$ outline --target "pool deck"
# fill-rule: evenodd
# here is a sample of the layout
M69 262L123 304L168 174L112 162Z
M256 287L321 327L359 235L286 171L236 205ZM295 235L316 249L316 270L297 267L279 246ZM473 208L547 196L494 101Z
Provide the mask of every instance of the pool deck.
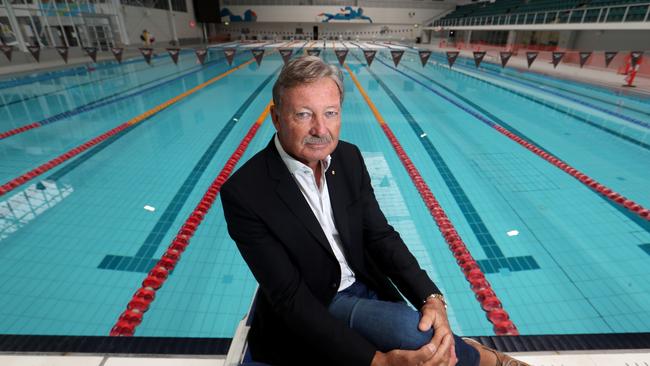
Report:
M31 366L36 365L59 366L233 366L233 364L227 365L225 356L204 357L196 358L179 356L175 357L137 357L101 355L0 355L0 364L4 366ZM613 350L605 352L564 352L512 353L513 356L532 365L543 366L609 366L646 365L650 364L650 350L645 349L641 350L627 350L621 351Z

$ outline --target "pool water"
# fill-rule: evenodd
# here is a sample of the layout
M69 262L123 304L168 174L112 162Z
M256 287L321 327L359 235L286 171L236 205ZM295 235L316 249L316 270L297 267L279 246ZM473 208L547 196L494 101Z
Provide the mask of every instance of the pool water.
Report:
M472 60L459 59L450 70L443 55L435 53L423 68L415 51L407 49L397 69L389 58L388 47L348 42L328 42L320 57L336 64L332 46L348 48L341 138L359 146L366 161L378 201L389 220L448 299L450 321L455 332L462 335L494 335L494 330L403 165L348 72L353 72L444 209L488 279L520 334L564 334L650 332L650 222L604 198L571 176L495 130L489 123L499 124L643 206L649 208L650 156L650 100L618 94L601 88L486 64L476 70ZM153 265L160 258L218 173L271 100L271 87L283 63L275 44L267 46L261 66L253 61L1 196L0 200L0 298L0 334L107 335ZM0 140L0 185L231 69L219 48L213 48L202 67L192 52L183 52L177 66L164 54L154 59L151 66L139 59L98 65L96 70L39 74L0 82L0 133L39 121L40 126ZM136 336L231 338L250 303L257 285L228 234L218 198L137 328ZM267 117L245 152L238 166L267 145L275 130ZM253 44L239 46L233 67L251 61ZM378 48L378 55L368 68L359 47ZM293 44L297 52L323 43Z

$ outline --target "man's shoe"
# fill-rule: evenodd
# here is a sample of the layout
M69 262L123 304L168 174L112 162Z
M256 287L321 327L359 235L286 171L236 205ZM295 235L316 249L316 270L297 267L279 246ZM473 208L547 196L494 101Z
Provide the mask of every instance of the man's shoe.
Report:
M497 362L496 362L495 366L532 366L527 363L515 359L503 353L485 346L473 339L469 338L461 338L468 344L478 350L484 350L494 354L496 358Z

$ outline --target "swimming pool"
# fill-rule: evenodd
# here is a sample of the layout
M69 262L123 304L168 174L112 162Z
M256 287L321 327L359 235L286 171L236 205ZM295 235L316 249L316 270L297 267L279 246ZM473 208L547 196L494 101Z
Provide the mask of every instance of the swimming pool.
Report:
M331 46L349 48L341 138L357 144L363 152L378 199L386 215L448 299L451 327L461 335L492 335L496 332L439 229L421 192L430 188L521 335L650 332L650 224L645 218L606 197L532 151L539 148L645 208L650 207L647 185L650 180L650 100L617 94L604 89L486 64L477 70L471 60L459 59L451 70L442 55L434 53L424 68L415 51L397 46L329 41L320 56L329 62L337 62ZM266 55L258 67L249 51L261 45L239 45L232 69L225 61L222 48L212 49L203 67L191 51L182 53L177 67L166 54L155 58L151 67L141 59L99 65L93 72L83 68L0 81L0 133L32 125L0 140L0 184L4 184L47 162L55 161L0 195L0 276L0 334L107 336L148 273L165 252L247 134L251 137L239 164L267 145L274 130L264 111L270 101L272 84L283 62L274 45L266 45ZM156 295L137 330L136 336L232 338L257 286L227 232L218 197L198 226L176 266ZM393 145L398 142L425 183L417 186ZM398 68L390 61L389 48L406 50ZM359 47L379 50L369 69ZM373 113L350 72L378 110ZM377 119L379 114L394 136L393 142ZM321 47L323 43L299 43L295 47ZM259 118L258 130L249 131Z

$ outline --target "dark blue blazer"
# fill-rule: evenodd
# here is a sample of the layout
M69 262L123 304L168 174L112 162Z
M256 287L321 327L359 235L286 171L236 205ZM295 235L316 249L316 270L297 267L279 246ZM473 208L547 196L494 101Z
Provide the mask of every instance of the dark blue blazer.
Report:
M254 360L279 365L369 365L377 349L374 345L328 312L328 305L336 294L340 281L340 267L323 231L296 183L279 155L272 139L266 148L259 152L241 167L222 187L221 197L229 232L260 286L249 338L249 343ZM336 226L340 236L346 258L357 279L363 282L384 300L403 301L402 294L418 309L426 296L440 292L407 248L397 232L389 225L375 198L368 173L359 149L351 144L339 140L326 176Z

